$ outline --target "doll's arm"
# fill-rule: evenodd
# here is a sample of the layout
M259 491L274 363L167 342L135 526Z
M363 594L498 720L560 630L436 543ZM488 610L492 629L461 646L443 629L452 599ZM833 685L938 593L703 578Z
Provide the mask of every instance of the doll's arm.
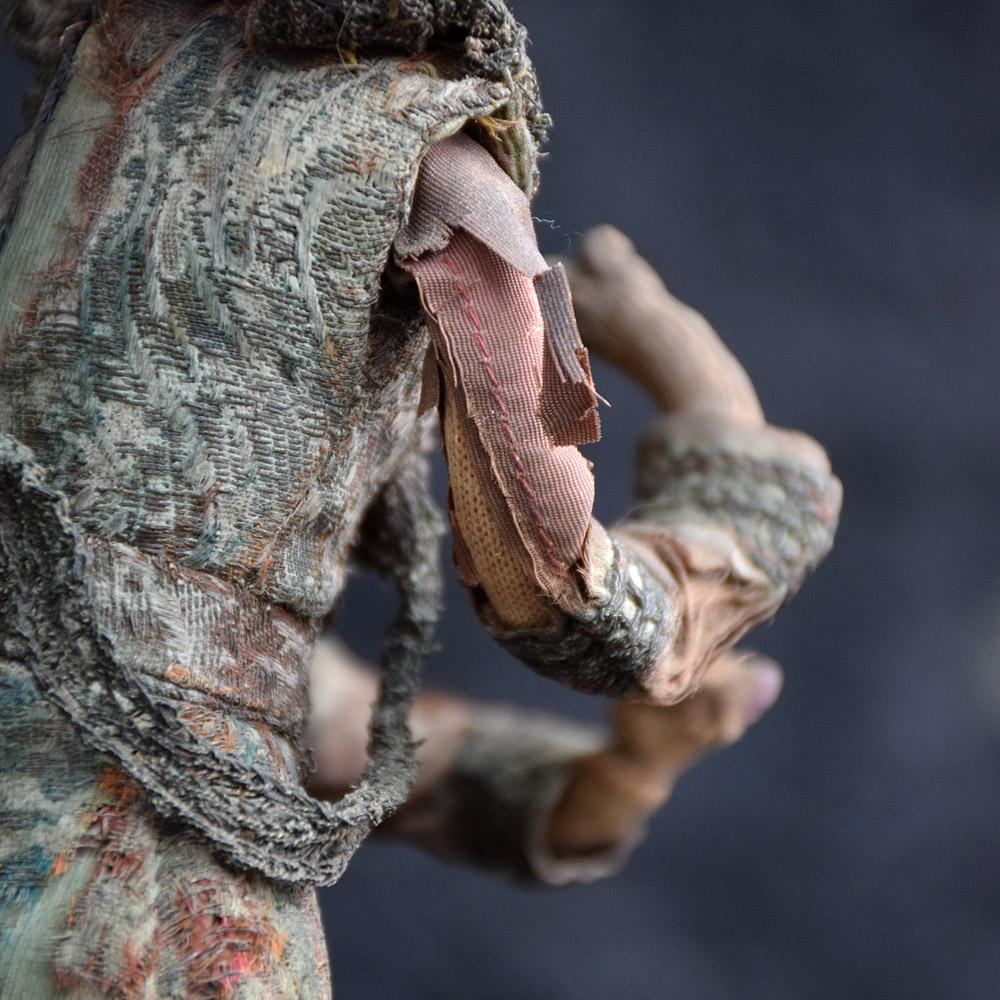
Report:
M378 829L381 833L409 840L440 856L554 885L590 881L616 872L643 836L647 817L667 800L678 778L704 754L735 741L778 697L781 675L776 666L758 657L727 652L712 664L699 691L679 706L657 707L620 702L614 707L610 734L553 716L508 707L478 704L449 695L425 692L415 700L410 725L418 742L419 777L407 804ZM310 740L316 765L309 790L320 797L338 798L360 774L366 759L367 721L377 688L376 674L337 643L322 643L313 664Z
M575 447L597 436L596 399L561 265L550 269L535 246L527 203L481 147L462 135L434 146L423 166L410 221L396 244L397 260L415 279L429 320L435 355L427 396L441 401L457 565L482 620L503 645L538 671L582 690L673 703L694 691L708 663L756 623L773 615L830 547L841 495L822 448L804 435L767 426L749 378L703 318L674 299L621 235L605 229L587 241L582 263L570 271L586 340L637 376L668 412L642 444L636 506L630 518L610 532L592 518L593 482L588 464Z

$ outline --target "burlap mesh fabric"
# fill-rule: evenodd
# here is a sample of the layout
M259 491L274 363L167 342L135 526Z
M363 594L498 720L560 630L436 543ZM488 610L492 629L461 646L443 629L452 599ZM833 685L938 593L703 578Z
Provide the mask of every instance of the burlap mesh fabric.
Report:
M450 497L453 510L453 530L456 535L456 558L465 581L471 585L486 585L492 604L500 618L514 628L532 628L546 625L552 617L540 601L539 588L530 570L530 564L510 517L490 478L489 466L475 438L475 428L457 409L458 402L454 397L443 415L444 438L448 463ZM466 549L470 565L464 565Z

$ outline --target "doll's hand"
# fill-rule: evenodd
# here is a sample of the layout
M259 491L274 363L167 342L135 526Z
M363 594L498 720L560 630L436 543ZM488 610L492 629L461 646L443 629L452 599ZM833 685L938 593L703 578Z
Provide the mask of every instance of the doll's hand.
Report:
M636 620L664 623L670 612L675 623L670 640L641 685L645 697L663 704L675 702L697 688L706 666L754 625L775 615L831 547L841 502L841 488L823 448L806 434L768 424L749 376L703 316L674 297L624 234L603 225L585 235L577 261L566 265L579 329L585 345L643 385L663 412L642 437L638 453L635 504L628 517L609 533L650 575L654 584L638 590L655 595L658 582L669 600L640 599ZM590 538L591 552L600 552L603 532L595 522Z
M580 689L670 705L698 690L707 666L751 628L775 615L831 547L842 493L823 448L807 435L767 424L750 378L704 317L672 296L656 273L621 233L605 225L586 234L578 261L565 264L582 341L644 386L663 411L640 441L635 503L628 517L608 531L592 519L579 569L587 597L581 610L560 601L565 618L549 630L503 612L528 606L532 581L524 582L516 602L496 600L498 573L483 582L497 614L482 614L490 629L511 652L545 674Z
M545 834L546 851L556 860L582 858L630 847L642 835L646 819L668 799L678 778L705 754L735 743L775 702L782 687L782 671L773 661L754 653L727 651L716 658L707 670L701 688L684 702L666 707L635 701L618 702L613 709L612 738L607 746L578 760L562 797L553 810Z
M586 233L575 261L564 261L580 333L586 346L638 382L665 413L710 413L742 425L761 426L766 422L751 379L702 314L674 297L649 263L637 253L631 241L617 229L603 224Z
M408 803L380 829L384 834L406 839L442 856L557 885L603 878L618 870L642 836L647 818L666 801L680 775L707 753L734 743L774 702L781 689L782 673L774 662L752 653L726 652L713 661L698 692L670 708L625 700L614 704L608 733L557 717L501 705L480 704L439 692L423 692L415 702L410 718L422 770ZM312 670L312 708L309 733L316 769L310 781L311 794L338 799L358 777L366 760L367 721L377 690L377 674L339 644L320 643Z

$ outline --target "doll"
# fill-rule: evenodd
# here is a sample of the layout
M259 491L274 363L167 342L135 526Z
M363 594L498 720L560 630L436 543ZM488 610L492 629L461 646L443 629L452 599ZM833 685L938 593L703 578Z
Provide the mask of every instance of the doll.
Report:
M779 672L730 646L787 600L830 547L841 495L822 449L806 436L768 426L747 376L702 319L673 300L620 233L595 230L575 265L548 264L535 247L529 208L546 122L521 28L499 0L254 0L12 4L11 35L39 63L45 95L0 177L0 555L3 571L3 803L2 996L328 996L330 987L314 886L333 883L368 832L379 823L443 853L556 884L603 876L620 864L682 770L706 750L735 739L778 696ZM427 430L437 418L445 442L454 561L483 625L524 663L559 682L614 699L612 736L436 695L412 696L437 613L439 520L427 485ZM610 532L592 518L593 475L577 448L600 432L585 342L638 377L666 412L642 442L635 511ZM381 682L341 650L316 645L353 560L365 561L397 582L401 608L384 647Z

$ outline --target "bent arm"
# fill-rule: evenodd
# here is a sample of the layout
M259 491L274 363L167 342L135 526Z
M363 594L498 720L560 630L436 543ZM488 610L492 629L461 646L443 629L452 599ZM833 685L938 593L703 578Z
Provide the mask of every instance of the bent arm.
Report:
M553 885L590 881L616 872L643 837L647 818L668 799L679 777L708 752L733 742L772 704L780 688L780 672L766 660L731 654L713 664L699 693L682 704L665 708L626 703L616 705L609 733L550 715L470 701L432 691L418 696L411 712L411 728L418 743L419 775L409 801L378 830L383 834L407 840L439 856ZM309 790L321 798L337 799L357 778L364 766L368 716L377 691L377 675L338 643L324 642L318 648L312 671L312 707L309 736L316 767Z
M561 266L549 269L535 247L527 204L485 152L467 137L456 137L433 148L424 165L409 226L397 244L397 257L415 279L431 324L448 465L456 561L481 619L505 648L540 672L582 690L674 703L693 692L711 661L755 624L775 614L830 546L839 507L839 486L819 445L802 435L767 426L749 378L703 318L674 299L621 235L604 229L588 240L581 263L569 272L586 341L641 380L667 412L642 443L636 507L628 519L609 532L592 517L593 483L588 464L575 446L595 438L595 396Z

